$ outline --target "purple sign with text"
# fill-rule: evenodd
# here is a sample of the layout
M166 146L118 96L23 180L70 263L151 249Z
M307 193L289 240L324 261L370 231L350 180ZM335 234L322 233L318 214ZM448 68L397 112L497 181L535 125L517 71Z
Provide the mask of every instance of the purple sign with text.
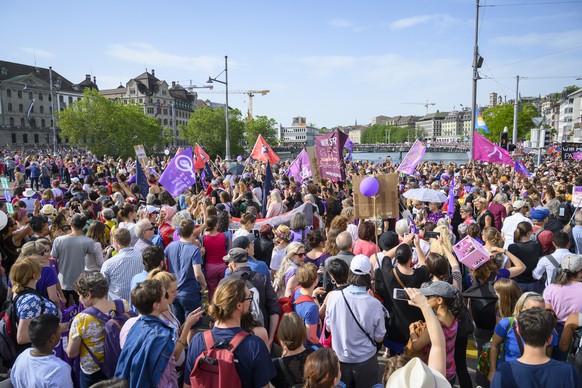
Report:
M159 179L160 184L174 197L178 196L185 190L192 186L196 181L196 176L194 172L194 167L192 159L192 148L187 148L173 158L169 163Z
M348 138L346 134L338 130L334 132L324 135L316 136L316 151L319 162L321 178L326 178L336 182L345 180L345 172L343 156L343 147Z

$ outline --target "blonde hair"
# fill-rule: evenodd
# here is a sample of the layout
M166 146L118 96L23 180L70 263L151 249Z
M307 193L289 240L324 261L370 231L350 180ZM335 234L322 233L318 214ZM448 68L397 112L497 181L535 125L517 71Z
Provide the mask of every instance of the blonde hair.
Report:
M500 279L494 283L494 287L495 291L499 296L499 300L498 304L499 308L499 313L501 318L508 317L514 314L514 310L517 302L522 294L521 290L517 283L510 279Z
M167 290L169 289L172 282L176 282L178 280L177 279L174 274L165 271L159 268L156 268L149 272L147 279L152 279L160 281L163 283L165 289Z
M533 302L546 303L542 295L538 293L529 291L522 294L517 301L514 310L513 315L516 319L519 314L525 307L527 303Z
M287 272L292 264L292 260L291 259L300 249L304 249L305 247L302 243L298 242L291 242L287 247L285 258L281 264L275 275L274 284L274 288L277 293L280 294L285 291L285 287L286 287L284 279Z
M433 231L439 233L442 238L442 243L436 239L430 239L430 251L446 257L445 247L450 252L452 252L451 236L450 232L449 227L442 225L436 227Z
M38 260L32 257L24 257L24 258L17 260L11 268L10 273L10 280L12 284L12 292L16 294L21 293L25 289L28 282L35 278L40 277L41 273L41 265Z

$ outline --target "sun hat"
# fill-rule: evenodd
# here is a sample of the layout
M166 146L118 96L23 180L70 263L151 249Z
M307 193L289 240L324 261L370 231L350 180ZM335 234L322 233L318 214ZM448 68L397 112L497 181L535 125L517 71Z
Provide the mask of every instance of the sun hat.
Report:
M450 388L451 386L444 376L424 363L417 356L411 360L403 367L392 373L386 384L386 388Z
M357 275L363 275L370 274L371 266L369 258L366 255L360 254L353 257L350 266L350 271Z
M29 198L35 195L37 193L31 188L26 188L23 194L25 197Z
M527 205L527 203L525 201L521 200L515 200L512 205L514 209L518 210Z
M41 213L48 216L52 216L56 215L57 211L52 204L47 204L43 206L41 210Z
M395 247L399 242L398 234L392 231L386 231L388 232L384 232L379 236L378 240L378 244L380 248L381 249L387 251Z

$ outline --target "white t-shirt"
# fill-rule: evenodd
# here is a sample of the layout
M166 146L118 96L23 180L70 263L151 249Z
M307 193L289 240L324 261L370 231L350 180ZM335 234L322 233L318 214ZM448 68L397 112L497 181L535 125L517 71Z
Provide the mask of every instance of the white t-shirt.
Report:
M284 247L286 248L280 250L275 247L274 247L270 264L270 269L277 271L279 268L286 255L287 247Z
M71 368L67 363L53 355L43 356L37 357L30 354L32 349L29 348L19 355L11 371L10 377L13 387L27 387L50 388L54 387L65 388L73 387L71 375Z

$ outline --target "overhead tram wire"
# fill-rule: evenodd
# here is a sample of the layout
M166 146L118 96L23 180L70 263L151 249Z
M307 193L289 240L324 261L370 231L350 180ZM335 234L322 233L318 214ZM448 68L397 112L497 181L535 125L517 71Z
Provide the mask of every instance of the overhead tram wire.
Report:
M545 5L566 4L573 4L582 3L582 0L570 0L568 1L560 1L544 2L524 3L520 3L498 4L492 4L480 6L481 7L499 7L520 6L526 6Z
M582 48L582 45L578 45L580 46L576 46L569 48L553 52L537 56L524 59L504 64L495 67L495 69L508 66L525 62L535 59L537 59L569 51L578 49Z

